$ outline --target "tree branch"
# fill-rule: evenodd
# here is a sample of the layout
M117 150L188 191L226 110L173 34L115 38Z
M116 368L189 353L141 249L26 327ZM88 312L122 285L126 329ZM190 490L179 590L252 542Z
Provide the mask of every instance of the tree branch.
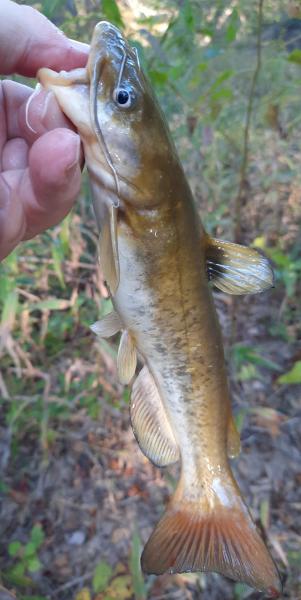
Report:
M242 160L240 170L239 189L234 204L234 242L241 242L241 207L247 180L246 174L247 174L249 147L249 133L255 95L255 91L261 66L262 38L263 4L265 0L259 0L258 5L258 22L256 48L256 64L251 83L250 91L247 108L244 132Z

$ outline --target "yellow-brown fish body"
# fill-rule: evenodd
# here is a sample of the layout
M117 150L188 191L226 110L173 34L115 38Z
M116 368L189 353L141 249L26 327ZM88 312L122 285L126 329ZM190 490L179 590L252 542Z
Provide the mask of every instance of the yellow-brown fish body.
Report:
M58 75L44 68L39 75L42 84L54 91L62 108L77 128L82 138L93 190L95 213L101 230L100 257L105 277L111 292L115 312L93 328L100 335L107 336L123 330L117 361L120 378L125 384L133 378L138 353L145 365L132 386L131 417L134 432L142 450L156 465L163 466L181 459L180 481L166 511L147 544L142 557L143 570L153 573L211 570L248 583L277 598L280 587L277 571L253 523L232 475L227 456L236 453L238 441L232 418L220 330L208 282L208 271L216 286L231 293L248 293L266 288L271 284L271 273L266 260L251 249L210 239L198 219L190 190L162 114L148 82L142 73L136 53L113 25L102 22L95 29L87 68Z

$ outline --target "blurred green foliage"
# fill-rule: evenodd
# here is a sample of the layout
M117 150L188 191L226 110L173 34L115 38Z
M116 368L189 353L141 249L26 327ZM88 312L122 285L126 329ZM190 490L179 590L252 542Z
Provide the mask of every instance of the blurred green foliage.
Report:
M228 240L233 238L234 199L238 192L250 81L256 65L255 41L258 24L257 4L248 0L184 1L174 0L131 2L108 0L43 0L39 2L23 2L37 7L70 37L89 42L94 25L101 19L108 19L124 30L139 51L140 58L155 88L173 134L201 215L209 233ZM107 377L115 355L115 344L95 342L88 326L110 310L110 301L102 298L104 289L97 265L97 234L87 182L84 178L81 196L74 211L58 226L38 237L19 246L0 266L0 394L4 423L11 435L13 457L18 451L16 433L32 430L40 436L43 452L47 454L56 435L56 422L62 421L79 408L93 419L99 418L101 410L100 398L116 407L127 401L129 395ZM289 47L273 30L274 25L288 21L288 4L279 0L265 0L262 45L262 64L255 93L249 140L249 154L242 226L245 242L262 247L275 265L276 292L282 304L277 320L269 322L270 335L293 344L300 335L300 282L301 268L299 226L300 220L301 174L300 120L301 49ZM236 379L241 382L259 377L261 368L278 374L277 385L301 382L300 360L285 369L259 349L240 341L231 350ZM131 582L136 598L146 598L146 592L138 567L139 540L134 538L130 562ZM31 558L38 564L38 544L32 557L27 556L27 545L16 542L9 550L12 557L17 558L22 577L27 577L32 565ZM108 565L101 563L95 569L92 586L96 594L109 584L112 573ZM114 582L129 593L127 575L121 574ZM235 584L235 598L246 598L243 585Z
M45 536L42 527L39 525L35 525L31 531L29 540L26 544L22 544L18 539L9 544L8 551L9 555L14 559L14 565L5 574L5 578L11 583L17 585L25 586L31 583L30 575L40 570L42 566L38 556L39 549L43 543Z

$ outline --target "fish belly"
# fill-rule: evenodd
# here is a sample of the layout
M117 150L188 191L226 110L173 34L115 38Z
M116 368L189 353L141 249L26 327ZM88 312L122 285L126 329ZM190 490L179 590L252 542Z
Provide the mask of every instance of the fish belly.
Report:
M204 463L204 451L207 461L219 464L226 459L226 427L229 408L229 400L220 333L210 292L205 277L200 276L201 258L193 271L194 261L190 258L190 271L186 272L187 257L167 256L166 277L162 265L162 255L146 244L136 244L128 234L117 238L120 267L120 283L114 299L114 306L134 338L138 352L152 373L181 450L182 460L186 460L186 474L191 473L192 481L200 471L200 461Z

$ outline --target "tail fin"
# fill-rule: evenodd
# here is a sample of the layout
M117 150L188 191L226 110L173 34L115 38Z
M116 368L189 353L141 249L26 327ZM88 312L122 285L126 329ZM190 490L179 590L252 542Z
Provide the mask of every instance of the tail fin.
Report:
M230 478L226 488L218 478L215 488L217 493L211 490L208 498L201 498L199 502L186 500L180 492L182 485L178 486L175 496L171 501L166 512L156 527L145 547L141 559L143 572L159 575L165 572L173 573L199 571L213 571L235 580L243 582L267 594L273 598L279 598L281 585L277 569L264 543L260 537L234 482Z

